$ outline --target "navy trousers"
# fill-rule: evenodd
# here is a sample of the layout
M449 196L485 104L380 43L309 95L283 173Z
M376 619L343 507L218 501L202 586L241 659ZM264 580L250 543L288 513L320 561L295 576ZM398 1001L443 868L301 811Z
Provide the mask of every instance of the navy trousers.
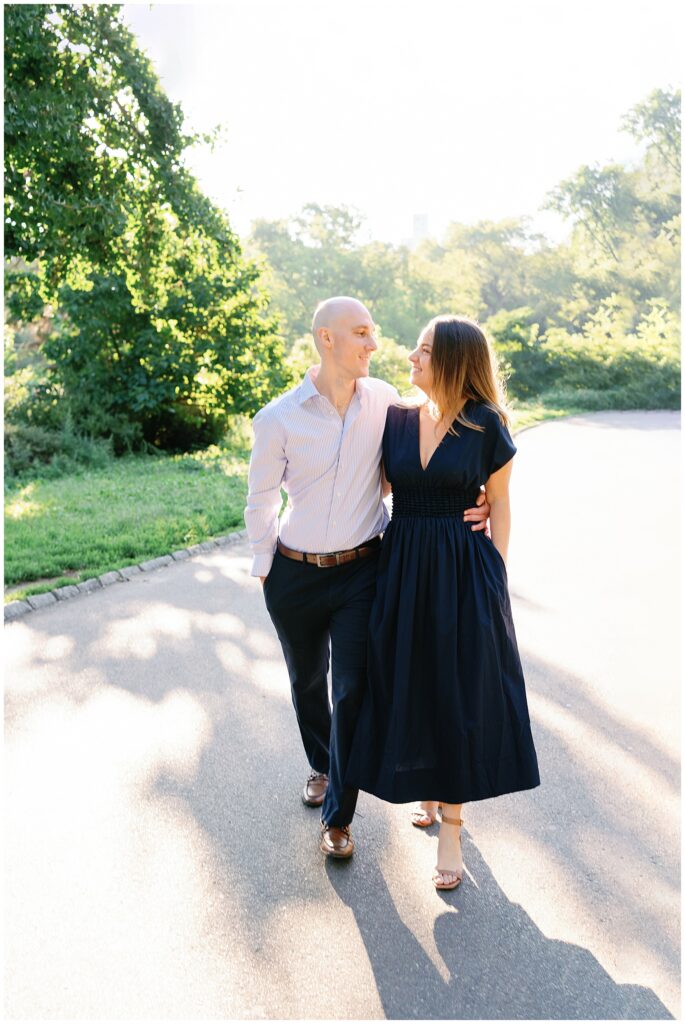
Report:
M264 583L265 602L282 647L290 679L292 698L306 755L312 770L329 775L329 785L322 809L322 820L328 825L342 827L352 821L359 791L342 786L357 717L366 688L367 644L368 621L374 596L379 547L372 555L337 566L323 568L289 559L276 550L271 570ZM327 677L331 662L331 700L329 704Z

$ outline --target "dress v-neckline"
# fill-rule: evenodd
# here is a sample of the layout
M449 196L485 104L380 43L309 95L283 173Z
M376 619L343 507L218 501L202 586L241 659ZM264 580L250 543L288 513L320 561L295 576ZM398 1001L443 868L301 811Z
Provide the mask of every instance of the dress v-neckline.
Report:
M421 445L420 422L420 405L416 409L417 413L416 426L418 460L420 469L422 473L426 473L430 467L436 454L442 446L449 433L449 427L433 451L425 467L423 465L421 461ZM465 409L469 402L468 398L463 405L461 411ZM458 420L454 419L450 426L453 427Z
M417 427L417 437L418 459L420 468L423 474L427 472L436 454L442 445L448 433L447 430L432 452L425 467L423 465L421 459L421 445L420 422L420 405L417 409L417 419L416 423Z

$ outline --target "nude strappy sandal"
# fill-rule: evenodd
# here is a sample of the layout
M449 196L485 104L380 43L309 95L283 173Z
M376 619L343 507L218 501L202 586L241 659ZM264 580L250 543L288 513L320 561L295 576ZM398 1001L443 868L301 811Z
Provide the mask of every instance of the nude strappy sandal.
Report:
M440 802L434 814L421 808L420 804L410 811L410 816L411 824L418 828L428 828L436 822L438 812L441 812L442 805ZM422 818L429 818L429 822L418 820Z
M455 870L445 868L441 869L436 865L432 879L434 886L437 890L451 890L456 888L462 881L462 875ZM462 826L464 822L461 818L457 819L446 817L443 813L442 818L442 822L450 825ZM445 874L456 875L456 881L448 883L441 883L440 878Z

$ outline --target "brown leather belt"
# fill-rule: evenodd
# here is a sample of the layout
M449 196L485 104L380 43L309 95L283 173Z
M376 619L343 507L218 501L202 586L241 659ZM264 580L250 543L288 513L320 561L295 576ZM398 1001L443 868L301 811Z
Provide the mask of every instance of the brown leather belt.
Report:
M286 547L279 539L277 543L277 547L280 553L289 558L301 562L305 562L322 567L330 567L335 566L366 557L379 549L382 538L378 535L356 548L325 554L316 554L298 551Z

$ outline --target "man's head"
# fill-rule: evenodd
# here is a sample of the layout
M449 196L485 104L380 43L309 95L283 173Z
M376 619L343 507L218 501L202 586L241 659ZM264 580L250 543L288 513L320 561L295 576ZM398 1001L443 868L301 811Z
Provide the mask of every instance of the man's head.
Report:
M322 369L333 372L348 379L355 379L368 376L370 357L377 347L375 336L375 326L369 312L362 303L352 297L338 296L324 300L316 307L312 323L312 333L317 350L320 354Z

